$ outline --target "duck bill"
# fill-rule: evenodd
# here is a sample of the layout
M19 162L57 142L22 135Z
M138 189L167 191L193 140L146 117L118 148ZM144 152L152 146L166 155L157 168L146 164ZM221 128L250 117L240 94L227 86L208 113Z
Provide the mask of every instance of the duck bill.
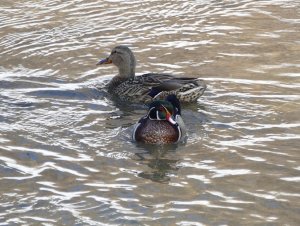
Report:
M173 125L177 124L176 123L176 122L173 118L171 113L167 110L167 108L163 106L165 109L166 113L166 117L167 121L168 121Z
M162 110L158 110L153 107L154 108L151 108L148 114L150 117L150 111L154 109L155 109L156 113L156 120L165 120L169 122L173 125L177 124L178 123L174 120L172 115L164 105L160 105L164 108L165 116L160 116L159 112Z
M166 116L167 121L168 121L173 125L177 124L176 123L176 122L170 114L167 114L167 118Z
M112 60L108 58L106 58L101 60L95 65L109 64L113 63L112 62Z

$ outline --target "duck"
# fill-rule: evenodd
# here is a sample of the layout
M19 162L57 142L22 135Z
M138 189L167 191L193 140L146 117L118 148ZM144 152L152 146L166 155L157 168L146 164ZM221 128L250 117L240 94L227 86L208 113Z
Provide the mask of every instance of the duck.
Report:
M136 60L134 55L130 48L124 45L120 45L113 48L109 56L99 61L96 65L114 64L118 69L119 73L111 79L107 85L108 92L122 101L140 103L150 103L154 100L160 99L164 100L167 96L172 94L176 95L180 102L195 102L203 94L206 89L206 84L202 79L189 77L177 77L171 74L149 73L138 76L135 76Z
M133 141L140 143L151 144L172 144L182 142L186 139L186 130L184 122L181 116L181 109L180 102L174 93L168 96L163 100L155 100L149 104L149 108L147 114L138 121L135 125L133 130L132 137Z

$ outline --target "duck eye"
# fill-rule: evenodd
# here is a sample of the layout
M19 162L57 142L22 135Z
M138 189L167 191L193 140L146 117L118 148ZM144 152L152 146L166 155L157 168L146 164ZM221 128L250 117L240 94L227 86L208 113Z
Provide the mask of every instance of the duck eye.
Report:
M115 50L110 53L113 54L117 53L117 51Z

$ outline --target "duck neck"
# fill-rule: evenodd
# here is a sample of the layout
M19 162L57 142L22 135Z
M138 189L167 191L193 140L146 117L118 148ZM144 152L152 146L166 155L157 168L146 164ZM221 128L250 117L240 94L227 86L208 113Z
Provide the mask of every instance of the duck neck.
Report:
M123 64L122 64L118 66L119 74L114 77L113 78L110 82L109 85L109 89L111 90L115 88L122 83L128 80L133 79L134 79L135 75L135 65L136 65L134 57L132 53L131 56L130 61L124 61Z
M126 81L128 79L123 77L122 77L118 75L116 76L114 76L108 84L108 90L112 90L118 86L122 83Z
M135 72L134 68L130 69L130 70L122 68L123 69L119 69L119 74L113 77L111 81L109 82L108 87L109 90L112 90L124 82L128 81L129 80L134 78L135 76Z
M123 78L127 80L127 79L134 78L135 74L135 68L131 65L126 66L128 67L119 67L119 74L118 76Z

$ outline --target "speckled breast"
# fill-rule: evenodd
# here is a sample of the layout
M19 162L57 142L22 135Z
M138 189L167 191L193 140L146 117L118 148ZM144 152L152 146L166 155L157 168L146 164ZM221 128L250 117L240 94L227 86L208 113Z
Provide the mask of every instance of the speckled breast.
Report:
M150 120L146 120L146 122L138 127L135 134L135 138L137 142L142 142L152 144L169 144L177 142L179 136L179 132L178 129L167 121Z

